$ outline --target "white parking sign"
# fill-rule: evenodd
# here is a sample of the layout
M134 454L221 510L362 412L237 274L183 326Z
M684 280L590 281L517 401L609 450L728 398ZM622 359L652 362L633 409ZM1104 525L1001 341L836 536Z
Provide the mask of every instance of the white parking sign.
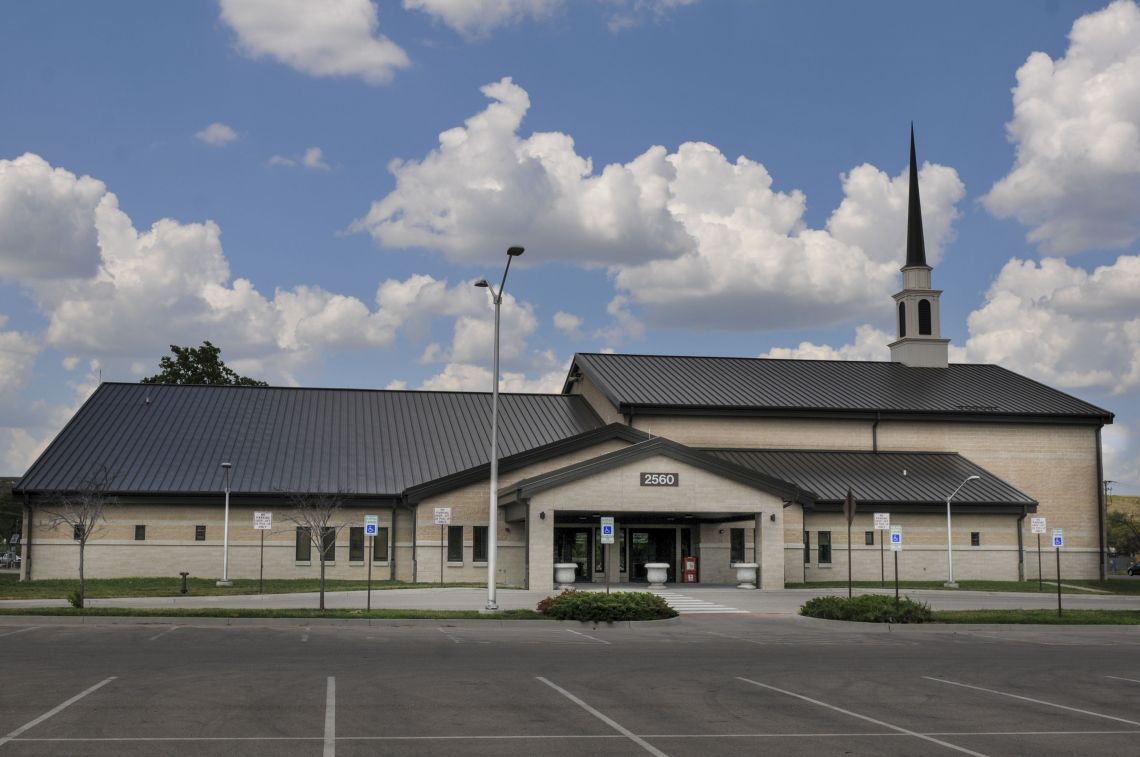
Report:
M614 517L601 517L601 544L614 544Z
M1036 534L1042 534L1046 533L1046 518L1042 517L1033 517L1031 520L1031 533Z
M364 530L366 536L376 536L378 533L378 515L365 515L365 525Z
M890 513L880 513L876 512L874 515L874 530L888 530L890 527Z
M901 526L892 526L890 529L890 542L892 551L902 551L902 531Z

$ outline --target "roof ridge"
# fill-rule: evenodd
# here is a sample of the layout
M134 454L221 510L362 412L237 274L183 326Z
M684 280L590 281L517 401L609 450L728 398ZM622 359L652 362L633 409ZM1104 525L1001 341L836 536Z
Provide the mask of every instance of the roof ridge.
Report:
M426 395L424 394L449 395L491 395L492 391L416 389L398 389L340 386L284 386L278 385L258 386L223 384L143 384L139 382L117 381L104 381L101 385L117 386L158 387L184 387L252 390L325 391ZM510 392L500 391L498 395L521 396L554 397L574 396L555 392Z

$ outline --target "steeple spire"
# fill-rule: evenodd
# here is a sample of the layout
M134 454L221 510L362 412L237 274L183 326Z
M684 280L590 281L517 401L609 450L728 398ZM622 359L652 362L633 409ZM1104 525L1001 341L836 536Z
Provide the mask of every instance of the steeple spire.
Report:
M926 266L925 250L921 211L913 122L912 121L910 139L909 196L909 206L907 230L907 247L906 266Z

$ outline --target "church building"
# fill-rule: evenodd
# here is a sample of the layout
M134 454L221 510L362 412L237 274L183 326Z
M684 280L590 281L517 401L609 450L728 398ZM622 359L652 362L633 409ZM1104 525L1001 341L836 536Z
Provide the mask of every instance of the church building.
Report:
M897 331L888 362L833 361L577 353L559 395L500 395L496 539L489 538L491 393L102 383L13 490L25 506L23 578L75 577L79 552L72 527L53 526L49 511L60 492L82 491L96 471L106 471L112 503L86 545L87 576L222 576L224 559L230 578L295 578L317 576L320 563L307 531L288 518L298 496L316 493L343 499L326 540L327 575L331 578L485 583L490 562L500 585L554 590L556 564L571 566L575 582L643 583L649 564L665 564L668 583L735 584L737 565L755 563L760 588L846 579L849 567L856 580L894 579L889 529L897 532L900 579L942 581L956 579L1018 580L1038 577L1036 518L1049 530L1063 529L1062 573L1071 579L1103 576L1105 537L1101 430L1113 413L995 365L950 363L940 327L940 295L925 256L916 160L912 134L907 249L900 290L894 297ZM255 513L272 513L269 529L254 529ZM602 522L613 518L613 544L603 544ZM366 536L367 516L374 516L376 536Z

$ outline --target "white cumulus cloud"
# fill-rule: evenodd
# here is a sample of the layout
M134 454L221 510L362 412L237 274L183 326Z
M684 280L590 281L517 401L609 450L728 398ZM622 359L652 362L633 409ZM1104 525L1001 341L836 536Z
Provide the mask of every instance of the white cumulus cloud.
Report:
M563 5L563 0L403 0L403 7L427 13L462 35L474 38L483 37L495 28L530 18L540 20L550 16Z
M607 27L612 32L617 32L641 25L647 20L662 21L675 9L697 3L700 0L601 0L607 7Z
M530 106L530 96L509 77L481 89L493 102L462 125L441 133L438 147L420 160L394 161L390 166L397 187L351 227L371 233L382 247L435 249L460 262L484 261L497 253L503 239L521 239L547 259L608 268L622 298L619 311L638 317L631 308L645 310L645 320L655 325L747 329L824 325L874 311L895 288L905 239L906 168L893 178L871 166L860 166L842 178L846 197L825 229L808 229L803 219L807 200L801 191L775 189L773 178L762 164L743 156L731 161L712 144L685 142L674 153L655 145L627 163L613 163L596 172L590 159L577 154L572 136L557 131L519 136L522 120ZM954 169L926 164L920 175L928 224L927 241L934 259L949 235L964 188Z
M1131 0L1118 0L1102 10L1079 18L1073 25L1067 54L1055 61L1043 52L1032 53L1018 71L1013 96L1014 114L1006 129L1016 148L1016 161L1010 173L995 183L983 201L989 211L1000 218L1013 217L1031 228L1027 238L1051 254L1066 254L1091 249L1126 247L1140 237L1140 218L1135 211L1140 205L1140 8Z
M329 170L330 166L325 162L322 148L314 146L306 149L303 154L295 157L288 157L275 154L266 162L269 167L301 167L314 170Z
M299 71L315 76L352 76L374 85L388 83L396 70L410 66L410 61L403 49L378 32L379 23L376 5L369 0L324 0L318 3L307 0L221 0L221 19L236 32L240 49L251 58L270 57Z
M889 359L888 344L894 340L894 336L865 323L856 328L855 342L837 347L804 341L796 347L790 348L776 347L758 356L762 358L787 359L828 360L880 361Z
M223 123L218 122L214 122L204 129L196 133L195 138L209 145L213 146L222 147L238 138L237 132L229 126Z

